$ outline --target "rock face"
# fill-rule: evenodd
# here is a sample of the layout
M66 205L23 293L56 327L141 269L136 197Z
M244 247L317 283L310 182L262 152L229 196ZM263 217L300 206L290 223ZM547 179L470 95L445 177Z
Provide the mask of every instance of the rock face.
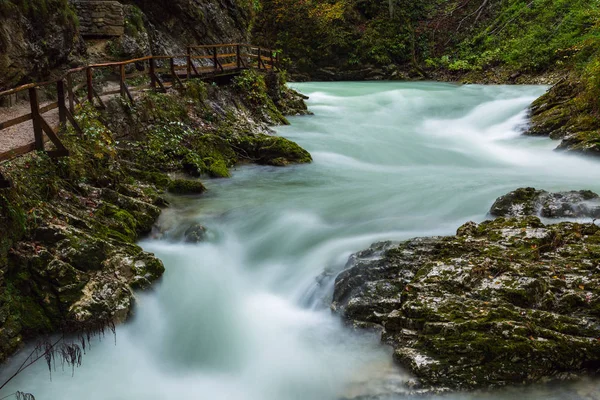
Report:
M556 150L569 151L591 155L600 155L600 120L595 116L597 112L593 107L594 99L589 96L588 89L579 77L569 77L558 83L531 105L531 123L526 135L539 136L548 136L552 139L562 141Z
M42 2L14 1L0 1L0 89L10 88L21 82L44 81L70 67L93 62L104 62L107 58L128 59L153 54L184 54L188 45L222 43L241 43L249 41L248 32L251 23L252 3L233 0L133 0L124 2L104 0L46 0ZM99 45L97 38L106 38L104 45ZM82 37L95 40L86 43Z
M180 49L185 49L185 45L198 44L231 43L243 42L248 39L248 28L250 24L251 14L249 2L245 5L235 0L160 0L156 1L140 0L132 1L145 15L153 30L151 43L161 43L161 37L172 38ZM173 53L176 49L168 49Z
M47 73L51 70L64 65L84 52L83 43L77 31L77 19L71 7L65 2L50 2L51 12L32 14L32 10L27 10L8 1L4 1L0 6L0 89L11 87L29 77L42 80L48 77Z
M118 191L81 184L74 193L62 189L57 193L59 201L53 201L48 211L53 217L47 216L32 229L29 236L13 244L5 263L1 262L0 289L0 330L0 361L17 349L25 338L58 330L71 331L100 329L105 324L125 321L134 303L134 289L145 289L162 276L164 269L162 262L133 243L140 234L148 233L160 212L160 198L153 187L140 185L120 185Z
M79 21L79 29L82 36L87 37L101 37L120 36L124 34L125 28L125 22L123 5L119 1L85 0L75 0L72 3L76 10Z
M497 199L490 210L490 214L494 216L511 217L516 217L532 215L547 218L600 218L600 196L593 192L584 190L580 191L575 191L551 193L533 188L521 188Z
M598 372L600 367L600 228L591 224L562 223L545 227L535 216L519 219L498 219L480 224L468 223L459 229L456 236L419 238L400 243L380 243L351 257L346 269L336 279L332 308L356 327L381 329L383 342L393 346L395 359L413 373L424 386L458 388L489 387L571 377L576 374Z

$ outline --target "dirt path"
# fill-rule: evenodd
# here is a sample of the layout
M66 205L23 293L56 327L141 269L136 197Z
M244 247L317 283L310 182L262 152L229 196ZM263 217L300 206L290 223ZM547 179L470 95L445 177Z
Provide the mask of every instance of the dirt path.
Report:
M35 142L33 125L33 121L30 120L25 122L0 130L0 156L6 153ZM22 100L9 107L0 107L0 123L8 121L21 116L26 115L31 113L30 103L26 100ZM59 126L59 113L58 109L54 109L42 114L43 117L50 126L55 129ZM119 88L119 85L112 82L108 82L103 88L103 92L112 91ZM104 103L117 95L101 95L100 97ZM40 102L40 108L52 103L53 101Z
M34 135L33 122L30 120L2 130L0 130L0 154L4 153L34 142ZM21 116L29 114L31 111L29 101L22 101L10 107L0 107L0 122L8 121ZM45 112L43 116L50 126L54 127L58 126L59 122L58 109ZM40 108L53 102L50 101L40 103Z

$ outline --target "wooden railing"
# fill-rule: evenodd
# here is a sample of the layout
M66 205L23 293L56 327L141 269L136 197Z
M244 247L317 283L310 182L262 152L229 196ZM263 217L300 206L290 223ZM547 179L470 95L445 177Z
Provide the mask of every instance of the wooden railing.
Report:
M28 110L23 114L0 123L0 140L6 140L1 137L6 129L31 121L32 125L27 129L31 130L34 141L0 153L0 162L8 160L35 150L45 151L45 140L51 141L57 149L46 152L54 158L70 154L58 137L59 130L69 122L77 132L82 133L74 117L76 105L88 102L98 107L105 108L104 100L111 95L119 95L129 101L134 102L133 92L147 90L156 90L165 91L169 88L183 88L183 81L192 78L205 78L235 73L248 68L267 70L276 69L279 64L278 54L271 50L247 44L236 43L187 47L187 54L164 56L151 56L125 61L95 64L69 70L60 78L54 81L24 85L16 88L0 92L0 102L7 97L16 100L17 106L25 106ZM45 105L40 100L40 89L54 87ZM59 124L53 127L52 118ZM0 187L4 181L0 174Z

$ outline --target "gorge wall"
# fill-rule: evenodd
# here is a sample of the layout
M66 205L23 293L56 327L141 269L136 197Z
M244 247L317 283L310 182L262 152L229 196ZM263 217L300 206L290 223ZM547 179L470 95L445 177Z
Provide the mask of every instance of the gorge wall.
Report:
M79 21L79 30L82 36L87 37L97 37L120 36L125 33L125 21L123 5L117 1L78 0L72 2Z
M238 0L199 0L189 1L179 0L165 1L129 0L125 1L53 0L35 0L31 2L22 2L15 0L7 0L0 3L0 89L8 88L17 84L37 80L45 80L58 75L66 69L95 61L117 60L142 55L183 53L188 45L247 41L251 18L251 5Z

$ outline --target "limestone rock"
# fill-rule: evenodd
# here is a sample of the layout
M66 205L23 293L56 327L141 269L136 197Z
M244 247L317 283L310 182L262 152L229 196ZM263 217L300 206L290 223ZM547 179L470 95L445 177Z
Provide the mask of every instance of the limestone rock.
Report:
M595 193L586 190L550 193L543 190L537 190L533 188L520 188L497 199L490 210L490 214L494 216L515 217L531 215L547 218L600 218L600 196Z
M382 327L382 341L394 348L394 359L415 374L425 387L458 388L490 387L555 379L598 371L600 354L600 228L591 224L564 223L546 226L533 216L520 219L498 219L477 224L471 223L459 229L460 236L417 238L397 244L381 243L351 257L346 270L339 274L336 280L332 309L342 315L346 321L357 327Z
M185 242L190 243L197 243L202 242L206 240L207 232L206 228L199 224L194 224L185 230L184 234Z

